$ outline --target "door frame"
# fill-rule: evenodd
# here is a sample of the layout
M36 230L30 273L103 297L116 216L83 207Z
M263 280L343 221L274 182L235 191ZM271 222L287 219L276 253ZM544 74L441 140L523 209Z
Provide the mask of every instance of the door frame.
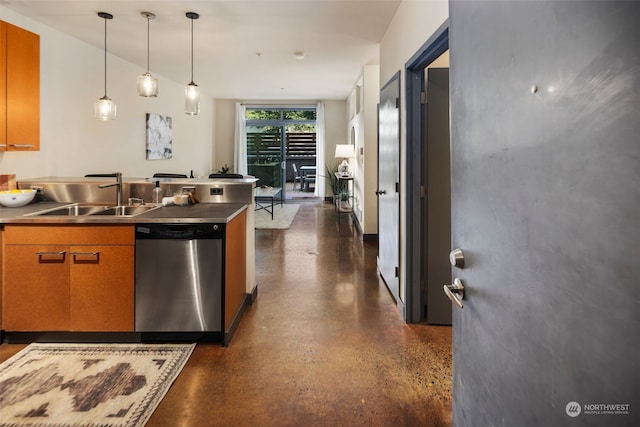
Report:
M418 323L424 321L423 317L421 275L422 249L421 236L423 236L421 210L423 195L423 185L425 178L423 163L426 148L423 144L425 140L424 121L425 111L422 95L425 89L425 68L432 62L449 49L449 20L447 19L409 60L405 65L406 127L405 171L404 175L405 185L405 210L406 238L404 242L405 264L405 307L404 318L407 323ZM420 180L415 180L414 176L420 176Z

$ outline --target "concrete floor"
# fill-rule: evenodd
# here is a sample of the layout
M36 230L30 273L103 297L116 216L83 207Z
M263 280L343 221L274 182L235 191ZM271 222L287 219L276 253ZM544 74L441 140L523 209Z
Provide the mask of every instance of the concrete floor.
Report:
M352 224L345 220L337 222L332 204L303 203L290 230L256 230L256 251L258 299L247 311L229 347L223 348L217 344L199 344L182 372L146 426L451 426L451 391L452 363L450 327L405 324L384 284L376 273L377 244L362 242ZM3 344L0 348L0 360L4 360L24 346Z

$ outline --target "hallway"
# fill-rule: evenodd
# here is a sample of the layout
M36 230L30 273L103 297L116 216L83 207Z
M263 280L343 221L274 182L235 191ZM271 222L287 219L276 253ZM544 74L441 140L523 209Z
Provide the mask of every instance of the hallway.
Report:
M259 297L248 309L229 347L223 348L218 344L199 344L184 369L149 421L147 426L442 426L451 425L451 327L404 324L384 284L376 273L376 244L362 242L353 225L344 217L338 222L331 203L303 203L291 228L285 231L256 230L256 265ZM14 351L0 351L3 360Z

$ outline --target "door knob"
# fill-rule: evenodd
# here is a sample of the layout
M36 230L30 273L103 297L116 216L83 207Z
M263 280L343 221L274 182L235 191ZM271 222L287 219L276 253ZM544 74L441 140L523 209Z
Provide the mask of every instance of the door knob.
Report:
M450 252L449 259L452 266L457 267L461 269L463 269L465 264L464 254L462 250L458 248L456 248Z
M377 190L376 189L375 194L379 196L382 195L386 194L386 190Z
M462 282L459 278L455 278L453 285L444 285L443 289L448 298L460 308L463 308L462 300L464 299L464 287Z

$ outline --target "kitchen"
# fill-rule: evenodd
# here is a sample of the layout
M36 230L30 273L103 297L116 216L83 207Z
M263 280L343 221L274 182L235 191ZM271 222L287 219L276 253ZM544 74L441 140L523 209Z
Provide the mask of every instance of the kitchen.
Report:
M161 96L154 98L144 98L131 91L130 77L144 72L140 67L23 16L3 6L2 19L39 35L40 67L39 147L34 150L0 152L0 171L16 175L17 181L41 177L81 177L87 174L121 172L125 178L150 177L158 171L187 173L203 180L221 164L233 163L233 141L219 141L229 136L229 123L225 116L234 108L234 100L216 99L203 93L200 100L200 114L193 116L184 114L184 85L158 75ZM153 161L145 159L146 130L145 117L150 111L172 118L173 151L171 160ZM119 105L117 121L109 122L94 120L91 106L95 101L95 91L100 92L108 81L107 92ZM327 127L327 135L334 141L346 126L343 100L325 100L326 114L332 124ZM103 22L98 16L90 16L88 20L96 26L95 35L101 45ZM189 48L178 50L184 64L189 64ZM118 29L118 14L109 27L111 38ZM251 294L255 287L255 277L248 277L247 294ZM83 202L83 200L63 200L58 202ZM198 41L196 47L204 45L203 41ZM299 100L295 103L304 103L309 101ZM248 241L248 254L252 245ZM158 19L152 25L160 25ZM196 81L198 67L196 62Z
M508 184L489 188L531 189L532 183L540 184L543 173L533 177L524 174L550 162L558 166L555 171L581 171L582 175L540 186L541 192L520 192L516 199L527 203L493 203L475 217L483 223L468 235L482 236L478 231L497 232L483 241L497 242L495 235L508 234L499 219L504 207L516 210L532 202L530 195L562 196L556 188L570 182L583 190L576 196L575 187L556 203L536 203L532 209L517 211L514 218L526 221L527 238L504 240L519 243L546 237L547 243L540 252L533 252L530 246L511 250L502 257L489 250L484 257L498 266L494 271L514 271L519 280L487 280L484 288L474 293L474 284L469 284L470 293L465 293L465 309L457 316L473 314L474 301L495 304L484 312L492 314L478 323L471 319L463 325L477 328L470 331L469 338L489 338L480 352L468 347L470 357L456 364L459 373L467 366L471 368L463 380L473 382L474 387L459 387L463 377L457 377L454 393L467 393L461 398L472 403L456 409L456 415L485 417L486 424L499 424L505 415L513 425L538 425L541 419L559 425L570 421L564 408L577 388L593 401L612 400L637 406L637 372L632 363L637 349L637 287L633 278L638 269L633 257L624 256L637 248L637 229L634 215L637 211L637 145L619 133L625 130L631 135L637 135L637 108L623 108L611 103L613 98L596 96L577 85L602 80L592 79L591 68L578 77L570 88L583 96L556 96L564 92L539 91L547 87L530 74L532 70L543 72L541 64L535 64L519 75L507 72L520 60L536 61L543 47L551 51L569 41L555 15L549 20L549 13L567 9L563 17L572 23L584 16L583 11L596 12L597 17L589 21L588 37L570 40L579 46L572 53L593 52L614 55L623 51L622 58L635 58L637 50L637 24L628 29L628 22L616 14L617 21L602 19L611 16L610 12L628 8L624 16L635 18L638 14L632 2L585 2L540 2L516 2L532 14L511 19L498 13L472 15L464 2L450 2L459 6L455 9L458 27L452 27L452 39L466 50L466 54L455 53L453 59L464 61L465 67L457 72L467 74L464 89L478 94L476 98L482 112L495 100L528 102L528 108L548 105L544 102L564 102L560 109L546 108L547 113L564 112L570 120L588 110L574 103L579 102L596 110L603 106L616 117L609 122L616 124L621 118L630 119L625 126L600 128L615 135L602 139L608 143L598 146L592 131L595 124L604 124L602 120L585 120L569 130L582 130L581 135L562 133L563 137L540 146L540 132L553 136L548 127L539 126L535 116L527 116L521 121L501 120L514 126L511 132L515 137L501 142L497 132L467 132L484 137L477 146L488 146L496 149L480 160L499 160L484 169L490 171L505 164L518 165L513 160L529 162L536 160L533 168L521 168L504 182ZM114 166L121 162L135 168L136 160L131 158L132 134L137 132L137 143L142 157L144 132L139 124L146 109L140 105L134 116L120 116L131 129L119 131L92 122L91 104L103 93L94 89L77 89L72 81L66 81L66 64L74 64L67 72L84 83L91 74L93 88L103 85L100 50L72 42L66 49L60 47L71 42L67 36L57 33L51 37L62 44L48 44L46 56L50 64L55 64L60 82L51 79L47 88L43 88L51 97L48 105L42 107L49 112L43 119L43 141L51 135L56 136L45 148L52 163L38 153L5 153L0 155L0 165L4 174L9 164L21 166L16 172L28 176L66 175L66 168L75 176L103 169L102 159L84 167L89 160L76 155L76 150L89 158L96 153L109 162L109 172L122 169ZM383 83L404 66L406 62L448 17L447 4L440 9L437 2L414 2L404 1L381 43L380 79ZM203 100L203 110L208 104L214 119L213 129L203 126L192 136L201 138L207 146L215 141L215 148L203 150L213 158L212 165L216 167L219 160L233 157L232 131L221 131L220 123L233 121L233 99ZM572 214L574 221L565 229L557 225L561 215L553 212L545 217L552 233L540 233L541 227L532 228L542 216L529 213L562 206L562 202L578 203L593 200L592 208L560 212ZM119 82L111 82L109 93L121 106L145 103L135 97L133 88L122 83L145 70L140 66L125 73L113 69L109 76L119 76ZM167 112L179 121L198 127L190 118L181 117L182 85L168 83L162 87L174 88L174 110L167 104ZM544 265L533 265L533 261L551 262L553 272L570 273L561 280L549 280L543 289L531 279L549 271ZM605 145L610 148L606 154L621 154L614 167L604 171L607 162L597 157L603 152L594 149ZM20 26L43 27L3 7L2 18L9 16ZM335 123L345 123L344 103L328 101L329 111L333 108ZM547 42L525 49L519 44L527 41L530 33L536 33ZM637 106L637 91L627 90L617 99L629 100L631 106ZM584 267L602 269L614 266L615 270L604 275L584 274ZM495 84L496 76L504 81L518 82L502 93ZM491 60L519 59L499 69L492 69ZM92 61L76 64L74 50L85 52ZM584 60L589 64L628 64L608 57L599 61ZM494 48L496 41L512 50L509 55L500 55ZM470 2L493 12L497 2ZM630 85L637 82L637 67L628 74ZM586 156L584 164L572 164L576 153ZM480 270L478 262L460 274L467 275ZM609 39L625 28L628 32L615 43ZM484 196L479 205L487 202L486 189L468 192ZM514 339L507 340L490 325L496 325ZM183 157L181 171L192 170L190 162ZM554 249L552 256L537 257L548 248ZM72 126L80 116L85 118L78 130ZM273 391L269 384L262 383L262 393ZM567 52L556 52L555 60L564 59ZM342 139L345 132L340 129L332 135ZM463 348L468 340L459 338L456 344ZM67 135L69 128L79 132L82 136ZM315 354L310 351L304 355L313 363ZM127 66L116 58L110 58L110 63ZM592 226L579 229L571 228L586 222ZM480 327L491 336L474 334ZM63 123L53 119L58 113L66 119ZM567 149L585 143L588 149ZM603 182L612 184L603 191L598 185ZM499 229L486 227L493 220L497 223ZM260 357L256 356L250 360L260 367ZM488 366L495 371L496 375L486 375ZM529 327L531 320L539 323L540 327ZM532 357L535 363L534 368L526 363ZM600 339L592 340L593 332L598 332ZM482 74L485 78L478 81L470 80ZM509 149L520 141L521 149ZM501 316L498 322L488 322L495 316ZM596 218L601 209L611 210ZM612 44L601 48L600 40ZM67 105L73 106L73 113L63 108ZM93 73L85 75L72 67ZM69 139L69 149L60 141ZM262 318L253 323L260 329ZM476 369L479 359L487 362ZM428 11L418 5L429 3ZM603 261L603 252L612 262ZM473 32L465 34L465 28L473 28ZM521 300L532 291L531 299ZM207 390L206 385L201 384L199 391ZM54 52L60 48L59 61ZM497 306L495 302L503 300L505 304ZM586 25L579 25L581 35ZM149 168L144 175L155 173ZM504 37L512 31L515 37ZM356 399L364 405L367 399ZM214 351L202 356L203 361ZM491 193L501 200L503 195ZM467 183L480 181L468 178ZM603 235L610 230L617 234ZM544 116L552 123L555 118ZM506 7L511 2L499 2ZM523 143L521 135L529 137ZM505 247L497 247L500 254ZM537 392L530 392L532 384ZM615 197L621 191L624 197ZM620 237L611 241L611 235ZM63 86L58 92L56 84ZM554 171L547 176L556 177ZM462 209L459 214L470 212Z
M20 178L55 176L82 176L89 173L122 171L127 177L145 177L159 171L188 173L191 169L197 177L233 161L233 124L236 99L201 97L201 115L193 117L184 115L183 82L176 83L160 76L160 96L154 100L137 97L131 79L145 71L142 66L136 66L109 55L109 94L118 104L118 119L114 122L98 122L93 117L93 102L102 95L103 75L103 54L101 49L84 44L3 8L1 17L42 35L42 67L50 71L41 75L42 114L41 151L31 153L15 152L0 154L0 170L4 173L14 173ZM334 395L326 404L338 416L352 410L350 398L342 409L334 404L346 395L334 393L341 374L328 376L324 369L309 377L309 358L305 355L314 344L279 339L286 331L277 324L249 350L245 344L223 348L219 346L204 346L196 353L193 368L187 369L185 382L175 385L175 393L167 396L167 405L159 410L155 425L175 419L191 425L204 425L220 414L210 407L214 388L219 393L215 400L226 399L225 409L241 424L267 411L275 416L263 419L281 420L289 405L300 405L301 409L315 400L309 393L318 388L320 378L327 396ZM144 160L144 115L150 111L166 114L174 119L174 158L170 161L153 162ZM354 372L353 380L343 384L361 384L349 393L362 396L357 400L368 412L367 419L381 421L377 412L386 401L390 406L387 417L398 417L398 405L402 400L406 383L400 381L393 388L398 398L391 399L356 379L378 363L377 356L364 366L360 357L352 357L353 369L345 367L346 372ZM264 357L273 357L274 367L287 356L287 367L299 366L300 374L296 387L309 390L301 399L294 399L284 386L282 395L273 392L281 386L281 379L263 376L266 363L252 364ZM391 299L384 297L384 285L374 278L358 276L354 289L344 288L341 292L343 302L354 292L356 306L364 303L355 288L372 287L372 292L379 294L382 310L394 319L393 328L401 333L403 324ZM327 141L346 141L347 113L344 99L326 99ZM303 328L318 337L327 336L316 355L351 354L349 342L339 338L340 330L327 335L320 329ZM260 295L262 307L278 310L281 298L295 302L294 287L278 289L279 296ZM352 245L359 245L352 235L337 254L350 263L340 268L341 274L360 265L358 258L347 256ZM249 323L243 318L245 329L261 336L270 323L257 317ZM283 265L275 258L261 263L264 283L275 286L269 264ZM303 269L298 268L290 277L279 276L277 282L290 283L311 272L306 262ZM407 353L432 352L427 339L422 344L407 346ZM372 355L397 354L398 341L390 336L386 341L397 349L392 352L370 349ZM87 21L96 27L96 38L101 37L102 24L96 16L87 16ZM437 402L436 406L446 420L446 386L442 390L444 403ZM356 325L375 325L367 320L362 322L346 317L350 330ZM266 254L279 246L276 242L264 242L262 247ZM334 305L335 312L325 314L338 320L342 305ZM308 300L303 304L287 304L298 312L313 300ZM366 261L370 268L375 258L369 249ZM222 363L231 362L236 369L226 371ZM310 223L312 213L307 211L305 223ZM314 257L312 250L303 250L307 257ZM331 239L324 244L327 251L331 250ZM332 210L328 209L326 221L331 221ZM86 82L86 89L77 87L78 82ZM408 370L401 375L412 381ZM330 278L333 273L325 272L323 277ZM195 403L197 408L186 409ZM88 58L79 62L77 57ZM197 67L195 78L199 82ZM326 151L333 154L330 146Z

